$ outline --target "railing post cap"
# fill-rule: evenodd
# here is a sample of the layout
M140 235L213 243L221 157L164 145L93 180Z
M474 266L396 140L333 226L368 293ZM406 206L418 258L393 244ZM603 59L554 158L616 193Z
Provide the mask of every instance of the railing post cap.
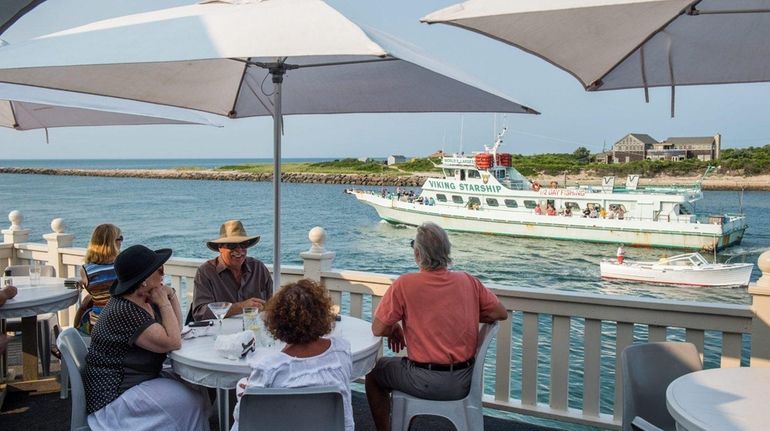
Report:
M326 233L325 229L319 226L316 226L311 229L308 234L308 237L312 245L309 251L315 253L321 253L325 251L324 245L326 238Z
M758 257L757 266L761 269L762 275L756 283L757 287L770 290L770 251L765 251Z
M64 233L65 229L66 229L66 225L63 219L61 218L54 218L51 222L50 226L51 226L52 231L59 234Z
M21 224L24 218L22 213L18 210L13 210L8 213L8 218L11 223L10 230L14 231L21 230Z

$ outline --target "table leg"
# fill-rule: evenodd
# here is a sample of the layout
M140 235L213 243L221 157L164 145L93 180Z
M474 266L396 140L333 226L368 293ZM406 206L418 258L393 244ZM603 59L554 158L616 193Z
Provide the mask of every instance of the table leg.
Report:
M7 375L7 350L0 353L0 383L4 383ZM6 332L6 323L5 319L0 319L0 335L4 335Z
M222 431L226 431L230 429L230 423L229 392L227 389L217 388L217 398L218 420L219 429Z
M38 380L39 376L38 371L37 333L37 315L26 317L22 317L22 356L23 378L24 381Z

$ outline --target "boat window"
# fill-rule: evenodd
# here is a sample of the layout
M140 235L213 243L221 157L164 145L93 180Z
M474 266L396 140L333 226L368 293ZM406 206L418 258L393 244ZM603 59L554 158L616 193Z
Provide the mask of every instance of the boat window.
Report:
M524 200L524 206L529 209L533 209L537 206L538 206L537 202L533 200Z
M463 181L465 180L465 176L466 172L464 169L461 169L459 170L460 174L460 180Z
M691 215L693 212L691 206L690 208L688 204L680 204L679 207L679 214L682 215Z
M486 198L486 202L488 206L493 207L498 207L499 205L497 199L493 198Z
M468 178L480 178L480 175L478 171L474 170L468 170Z
M512 199L505 199L504 202L506 207L513 208L517 208L518 206L518 204L516 200Z
M467 207L471 209L479 209L481 205L480 199L477 197L469 197L468 200Z
M571 210L580 210L580 207L578 203L569 201L567 202L565 202L564 205L565 207L570 209Z
M464 202L463 198L461 196L457 195L452 195L452 201L455 203L459 204L463 204Z
M447 198L446 195L442 194L436 194L436 200L440 202L447 202Z
M505 170L498 170L497 173L497 178L501 179L505 178Z
M452 177L456 174L454 174L454 169L446 169L445 167L444 171L444 175L447 177Z

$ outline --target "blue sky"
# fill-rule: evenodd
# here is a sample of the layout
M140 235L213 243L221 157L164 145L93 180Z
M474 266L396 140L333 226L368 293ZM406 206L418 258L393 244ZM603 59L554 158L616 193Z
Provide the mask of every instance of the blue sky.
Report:
M541 111L541 116L474 114L421 114L290 116L285 117L283 157L383 157L389 154L423 156L442 148L448 151L459 151L461 122L463 149L469 152L493 140L495 124L508 126L504 150L517 153L571 152L580 145L597 153L630 132L646 133L660 140L672 136L705 136L721 133L724 148L770 145L770 84L751 84L691 87L678 87L676 91L676 118L669 117L670 94L668 89L651 89L651 103L645 104L642 89L589 93L569 74L535 57L485 37L453 27L421 24L419 18L437 9L456 3L452 0L388 1L364 0L328 0L330 4L355 21L381 30L412 43L439 60L461 70L516 101ZM270 117L236 120L216 119L226 127L216 128L197 126L145 126L50 129L50 143L46 144L43 130L21 132L0 129L0 159L27 158L264 158L272 155L272 123ZM51 0L33 11L2 36L11 43L108 17L192 3L187 0Z

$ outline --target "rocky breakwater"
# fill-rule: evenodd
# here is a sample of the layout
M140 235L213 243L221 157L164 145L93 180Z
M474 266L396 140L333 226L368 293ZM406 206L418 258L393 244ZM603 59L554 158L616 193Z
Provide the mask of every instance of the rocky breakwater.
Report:
M66 176L126 177L153 179L230 181L272 181L273 173L253 173L234 171L197 170L143 169L117 169L113 170L101 169L69 169L0 167L0 173L7 174L28 174ZM418 187L422 185L427 177L423 175L397 176L370 174L353 174L295 173L281 173L282 182L296 183L343 184L352 185Z

